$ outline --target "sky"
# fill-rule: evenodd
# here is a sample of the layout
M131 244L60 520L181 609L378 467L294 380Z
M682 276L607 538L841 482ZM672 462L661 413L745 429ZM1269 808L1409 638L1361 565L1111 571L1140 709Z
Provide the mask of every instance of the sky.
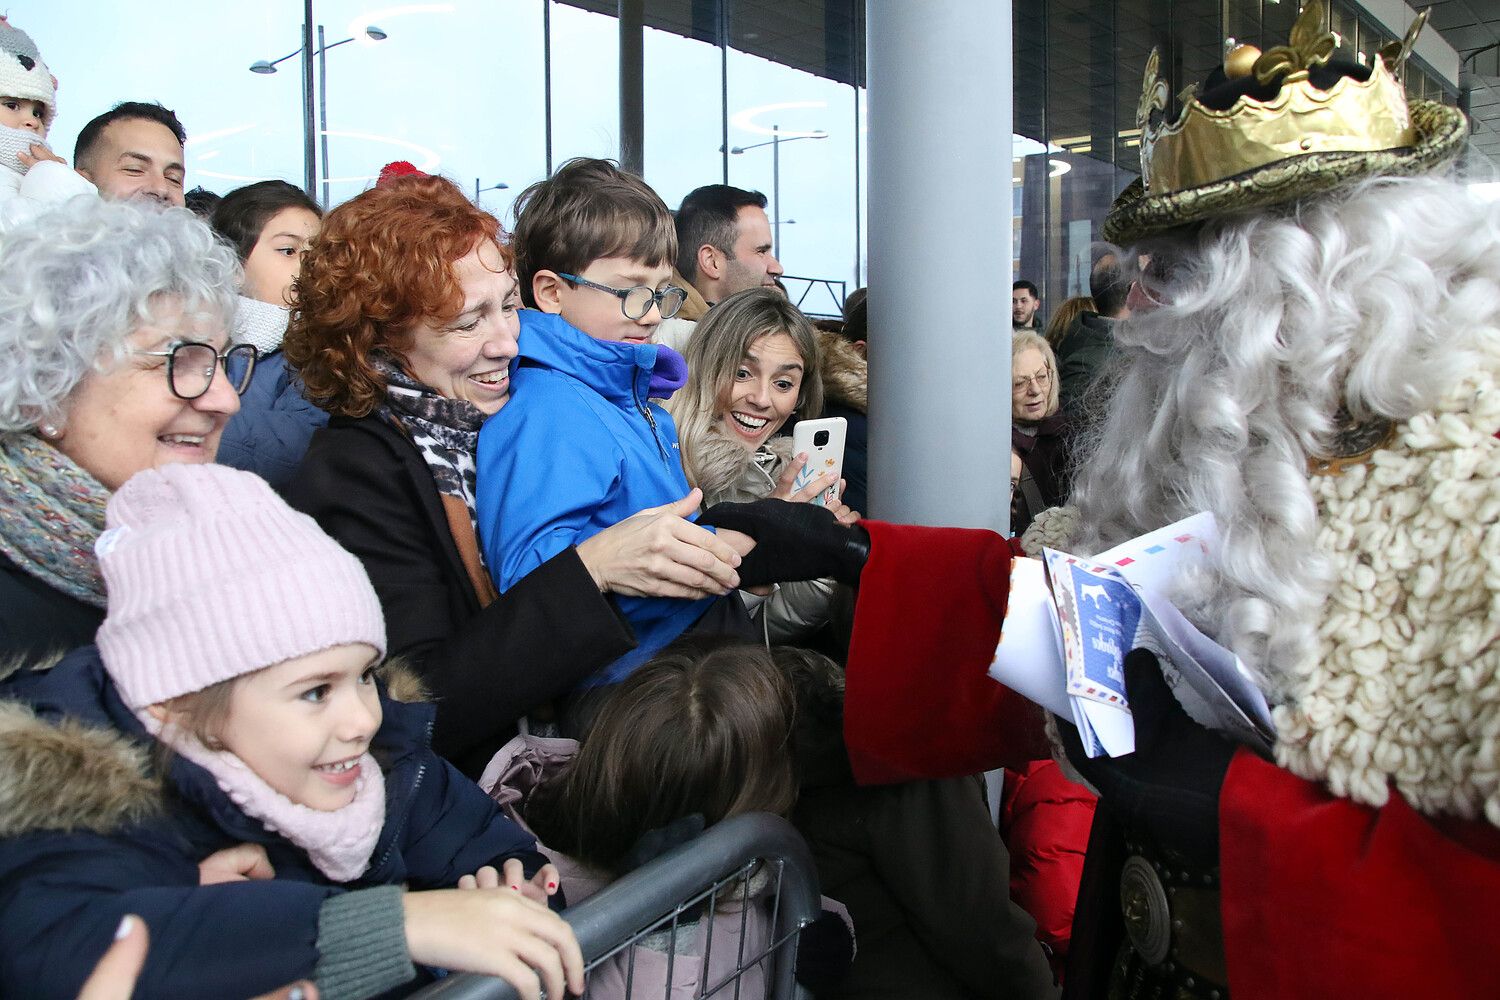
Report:
M326 52L330 201L335 204L367 188L382 164L400 158L456 180L468 190L505 183L506 189L484 191L479 201L509 225L513 196L546 174L543 0L458 0L400 5L344 0L315 0L314 15L329 44L355 38ZM11 0L10 22L31 34L58 83L58 114L48 141L70 162L76 134L89 119L121 100L156 100L175 110L189 132L187 184L221 192L267 177L303 183L300 54L279 64L276 74L252 74L250 64L300 51L301 0L155 0L146 8L84 0ZM785 132L828 134L781 144L780 201L768 213L781 219L781 257L789 274L856 283L856 207L855 89L739 52L731 52L728 67L731 148L769 141L773 124ZM723 181L720 52L710 45L647 28L645 42L645 176L672 208L695 186ZM575 155L619 156L617 21L554 2L551 6L553 165ZM729 183L773 194L772 147L766 146L729 156ZM373 42L363 32L372 23L388 36Z

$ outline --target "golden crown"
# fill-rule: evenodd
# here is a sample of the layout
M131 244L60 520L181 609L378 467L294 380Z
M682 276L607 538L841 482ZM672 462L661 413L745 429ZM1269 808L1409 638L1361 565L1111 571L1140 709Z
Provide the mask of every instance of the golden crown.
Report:
M1322 0L1310 0L1291 29L1289 44L1261 52L1253 46L1239 45L1227 53L1223 71L1232 80L1252 75L1263 86L1282 76L1276 96L1264 103L1244 94L1228 110L1215 110L1200 103L1193 87L1180 94L1183 110L1175 122L1152 125L1150 115L1167 109L1168 89L1159 75L1160 55L1153 49L1147 63L1136 119L1141 131L1141 159L1147 192L1152 195L1170 194L1222 180L1300 155L1331 152L1369 152L1414 146L1415 140L1401 78L1414 41L1427 20L1427 11L1416 17L1402 41L1382 47L1366 81L1345 75L1326 91L1311 84L1309 71L1327 63L1338 41L1326 30Z

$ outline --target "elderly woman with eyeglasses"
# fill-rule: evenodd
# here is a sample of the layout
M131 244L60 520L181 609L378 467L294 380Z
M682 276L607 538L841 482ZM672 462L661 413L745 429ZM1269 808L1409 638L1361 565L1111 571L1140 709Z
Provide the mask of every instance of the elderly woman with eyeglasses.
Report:
M232 255L188 212L80 198L9 232L0 244L0 657L26 657L89 643L104 615L105 595L94 552L110 493L140 470L177 462L213 462L221 435L255 366L256 350L249 344L231 345L229 332L239 268Z
M334 416L317 434L286 496L364 563L383 606L391 653L404 655L437 697L433 747L474 777L516 730L519 719L574 688L583 679L635 647L637 637L615 606L615 595L721 595L738 584L736 550L682 516L696 508L696 493L678 504L642 511L549 558L499 595L480 550L475 521L475 453L481 427L507 404L517 348L519 298L511 254L496 218L474 206L454 184L439 177L407 176L389 180L332 210L301 264L297 303L283 349L304 380L307 394Z
M1032 332L1019 332L1012 336L1012 387L1011 530L1018 538L1041 511L1064 503L1068 495L1069 449L1071 434L1068 421L1060 409L1056 359L1052 348L1044 338Z

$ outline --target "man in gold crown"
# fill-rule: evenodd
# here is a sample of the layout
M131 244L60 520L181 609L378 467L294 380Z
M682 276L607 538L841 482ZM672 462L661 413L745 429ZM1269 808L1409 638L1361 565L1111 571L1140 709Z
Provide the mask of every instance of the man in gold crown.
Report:
M1153 654L1137 649L1124 664L1138 748L1125 757L1085 759L1070 724L1056 725L1071 762L1102 792L1074 929L1066 991L1078 997L1500 997L1500 543L1500 204L1482 204L1444 170L1464 147L1466 125L1457 110L1405 98L1398 78L1420 24L1369 67L1334 61L1320 4L1309 2L1286 47L1235 50L1170 123L1153 56L1141 105L1143 180L1121 194L1104 226L1107 237L1152 259L1134 301L1156 306L1118 325L1112 398L1080 464L1071 507L1045 515L1027 535L1026 549L1049 544L1087 555L1204 510L1214 513L1224 545L1215 570L1173 596L1196 625L1240 656L1272 704L1278 732L1270 760L1188 720L1167 689ZM1036 756L1040 713L986 676L1005 618L1015 546L991 532L864 523L862 528L813 530L842 577L860 584L847 681L846 739L858 778L868 783L971 772ZM709 512L705 520L750 529L773 556L788 551L786 520L755 511ZM740 576L755 580L755 552Z

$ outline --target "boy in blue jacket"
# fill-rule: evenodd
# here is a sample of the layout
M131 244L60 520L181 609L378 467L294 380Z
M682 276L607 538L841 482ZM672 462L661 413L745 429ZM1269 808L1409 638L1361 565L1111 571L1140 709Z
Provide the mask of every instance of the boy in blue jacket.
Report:
M518 199L513 245L524 304L510 401L483 425L477 451L476 516L486 563L501 593L559 552L646 508L681 501L690 491L680 460L675 423L659 403L686 382L686 363L674 350L652 343L657 324L677 313L687 294L671 283L677 236L669 209L645 182L604 160L578 158L565 163L552 177L528 188ZM594 687L616 683L708 613L715 600L621 596L616 605L635 631L637 647L600 671L587 684ZM716 610L735 621L734 609L725 604ZM734 594L721 600L739 605Z

